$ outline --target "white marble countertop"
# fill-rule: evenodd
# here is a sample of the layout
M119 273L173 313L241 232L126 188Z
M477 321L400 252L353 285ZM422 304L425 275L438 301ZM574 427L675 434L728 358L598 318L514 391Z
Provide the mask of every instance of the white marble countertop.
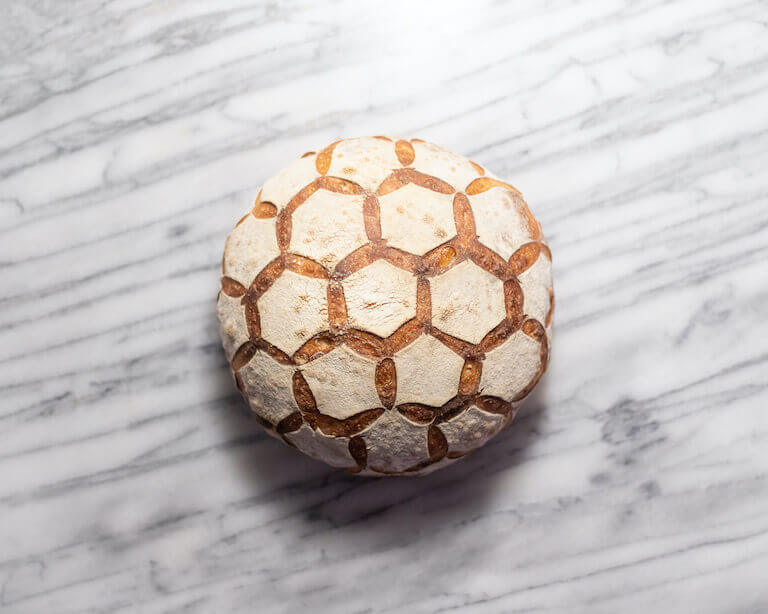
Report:
M131 612L495 612L748 614L768 611L768 7L760 0L444 2L152 2L141 0L62 2L7 0L0 3L0 610L10 613ZM368 480L333 471L268 438L249 417L231 381L217 337L214 308L224 236L252 201L262 181L297 155L341 136L384 133L427 138L479 161L521 188L553 246L557 303L553 362L539 389L515 424L481 451L427 478Z

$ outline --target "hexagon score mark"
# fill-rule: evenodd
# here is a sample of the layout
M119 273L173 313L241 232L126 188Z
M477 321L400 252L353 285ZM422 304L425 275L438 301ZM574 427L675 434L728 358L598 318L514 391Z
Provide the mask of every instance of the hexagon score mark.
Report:
M552 259L538 224L523 203L531 238L506 260L480 242L476 235L473 211L466 194L477 195L497 187L521 195L510 185L485 175L484 169L470 160L478 176L460 191L441 179L422 173L409 166L416 160L412 143L424 142L417 139L393 141L387 137L374 137L391 143L402 168L393 170L372 192L347 179L327 175L338 140L316 154L310 151L302 157L315 156L315 167L321 175L299 190L280 212L273 203L257 199L251 211L238 222L238 226L251 215L258 219L275 219L275 234L280 254L258 273L248 288L229 276L223 260L222 294L241 299L250 338L236 350L231 365L238 387L244 391L237 371L261 351L280 364L299 367L323 357L339 345L375 362L374 387L381 406L366 409L342 419L319 412L312 390L298 367L294 373L293 393L299 409L276 424L264 424L281 436L297 431L304 424L329 436L349 438L349 451L359 471L366 469L367 446L361 434L386 411L396 411L412 423L426 426L430 460L403 471L415 471L446 458L455 458L468 452L452 453L438 424L458 417L471 406L504 416L504 425L513 418L517 404L532 390L546 369L549 353L546 329L551 323L554 300L550 290L550 308L543 323L523 314L524 295L517 278L541 258ZM469 340L460 338L460 328L441 315L434 323L430 280L465 262L480 268L487 275L497 278L502 288L503 316L500 322L482 336L474 329ZM353 198L362 216L360 230L368 241L340 258L313 259L317 252L294 253L288 249L292 242L294 213L320 190ZM391 246L382 234L381 199L409 186L408 190L424 190L440 198L451 198L454 236L419 255ZM410 403L395 404L398 376L394 356L422 335L433 337L463 361L457 384L457 393L439 406ZM305 331L298 348L296 342L279 347L265 339L258 300L269 291L283 274L292 274L326 284L324 317L328 326L320 331L319 323ZM378 327L377 334L361 328L359 293L347 303L344 286L359 280L368 266L395 268L416 279L415 316L408 301L397 322ZM484 396L478 391L485 353L497 347L518 330L539 343L540 368L529 384L513 399ZM448 330L440 330L439 324L446 324Z

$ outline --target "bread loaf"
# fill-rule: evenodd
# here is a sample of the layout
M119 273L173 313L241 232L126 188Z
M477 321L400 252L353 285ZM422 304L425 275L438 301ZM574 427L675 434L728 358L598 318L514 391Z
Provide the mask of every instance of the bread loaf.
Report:
M307 153L265 183L251 211L242 218L226 240L218 314L223 345L239 390L268 431L306 454L331 465L364 475L423 474L452 462L484 444L511 420L546 368L550 349L553 303L550 249L519 191L474 162L419 139L368 137L339 140L319 151Z

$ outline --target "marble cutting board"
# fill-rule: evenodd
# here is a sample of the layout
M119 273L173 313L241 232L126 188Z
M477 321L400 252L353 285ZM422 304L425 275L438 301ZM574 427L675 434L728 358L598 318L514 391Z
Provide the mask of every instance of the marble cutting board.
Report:
M0 612L170 612L647 613L748 614L768 611L768 8L759 0L440 2L192 2L0 1ZM373 481L349 476L302 457L265 435L248 417L227 372L217 336L214 307L223 237L252 201L261 182L297 155L344 135L398 134L429 139L479 161L521 188L553 246L556 302L553 360L547 375L517 422L478 453L424 479Z

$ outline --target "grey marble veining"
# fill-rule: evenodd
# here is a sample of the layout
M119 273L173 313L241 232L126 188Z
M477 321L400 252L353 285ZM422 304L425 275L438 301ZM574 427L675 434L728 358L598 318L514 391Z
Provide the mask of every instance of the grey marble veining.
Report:
M748 614L768 611L768 7L760 0L445 2L150 2L138 0L60 2L0 1L0 609L4 612L503 612ZM297 155L343 136L382 133L419 136L473 157L521 188L553 246L557 303L553 357L549 372L515 424L468 459L423 479L365 480L331 470L269 439L248 417L227 372L216 331L214 308L223 238L252 200L261 182Z

